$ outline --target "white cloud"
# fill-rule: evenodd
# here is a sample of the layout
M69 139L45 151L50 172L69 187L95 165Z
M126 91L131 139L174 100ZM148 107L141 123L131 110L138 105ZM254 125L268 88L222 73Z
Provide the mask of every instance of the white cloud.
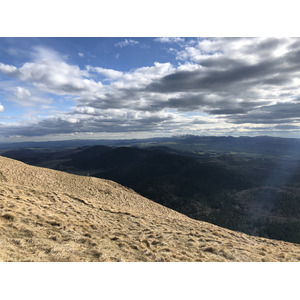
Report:
M78 55L78 56L83 57L84 57L84 54L79 52Z
M84 72L80 70L78 66L73 66L61 61L47 60L30 63L25 63L19 70L19 77L22 81L31 82L40 89L61 94L70 94L95 88L97 85L93 80L84 80Z
M200 64L208 59L211 59L221 57L225 57L236 61L240 60L248 64L256 64L272 57L277 57L285 55L293 44L298 41L296 38L221 38L207 38L199 40L193 47L189 46L184 49L177 52L177 59L182 60L191 60Z
M0 102L0 112L4 112L4 107Z
M87 71L81 69L76 65L69 65L54 51L47 49L37 47L33 53L34 60L31 62L26 62L22 67L18 68L0 63L0 72L16 77L20 80L31 84L41 90L54 93L61 95L76 95L97 92L102 86L102 82L96 82L93 80L87 78L89 75Z
M142 88L140 87L150 84L154 80L162 77L167 75L171 73L175 70L171 63L161 63L155 62L153 66L147 67L142 67L134 70L130 72L124 73L122 77L119 80L112 83L112 86L116 88L123 88L127 89L136 88Z
M177 71L193 71L198 70L202 68L201 65L193 63L186 62L188 63L180 64L179 64L178 68L177 66Z
M131 46L139 44L139 42L135 40L131 39L126 39L123 41L119 42L114 45L117 47L118 47L122 48L127 46Z
M21 87L16 87L14 90L14 95L19 99L23 99L27 97L30 97L31 95L30 91L25 88Z
M75 124L79 122L80 121L76 118L68 118L64 120L70 123Z
M4 73L6 75L15 75L17 72L17 68L15 66L9 65L4 64L0 62L0 72Z
M111 79L115 79L119 78L123 76L123 72L118 71L111 69L107 69L99 67L86 66L87 70L90 71L96 72L105 76Z
M88 114L95 114L96 111L99 111L92 107L79 107L75 109L76 114L77 113Z
M46 47L39 46L35 46L31 54L32 60L41 62L54 61L61 61L61 55L57 52L53 50Z
M186 40L184 38L176 37L162 37L158 38L155 38L154 41L162 43L182 43Z

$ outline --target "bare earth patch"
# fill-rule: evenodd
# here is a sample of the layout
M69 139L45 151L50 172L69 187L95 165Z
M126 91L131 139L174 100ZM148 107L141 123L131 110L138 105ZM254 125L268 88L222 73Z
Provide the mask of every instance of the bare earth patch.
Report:
M88 177L78 176L52 170L30 166L20 162L0 157L0 261L7 261L161 261L300 261L300 245L250 236L245 234L228 230L205 222L197 221L151 201L124 187L111 181Z

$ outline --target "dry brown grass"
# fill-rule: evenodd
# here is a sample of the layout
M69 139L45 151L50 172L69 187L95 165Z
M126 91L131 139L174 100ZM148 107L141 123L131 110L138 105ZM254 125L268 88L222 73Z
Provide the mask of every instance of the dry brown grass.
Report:
M65 173L31 166L0 156L0 261L165 261L300 261L300 245L250 236L218 227L211 224L194 220L153 202L114 182L95 178L72 175Z

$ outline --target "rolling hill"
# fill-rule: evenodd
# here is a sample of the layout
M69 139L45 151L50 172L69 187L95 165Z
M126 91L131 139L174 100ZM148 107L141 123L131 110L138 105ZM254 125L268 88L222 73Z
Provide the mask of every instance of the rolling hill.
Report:
M149 200L131 190L111 181L92 177L74 175L44 168L31 166L8 158L0 157L0 261L211 261L300 261L300 245L286 242L256 237L222 228L205 222L195 220Z

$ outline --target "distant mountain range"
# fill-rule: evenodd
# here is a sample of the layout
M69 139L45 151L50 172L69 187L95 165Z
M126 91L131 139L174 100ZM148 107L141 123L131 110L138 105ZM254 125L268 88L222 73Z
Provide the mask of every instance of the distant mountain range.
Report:
M165 146L179 150L193 152L197 152L202 151L210 153L225 153L273 156L291 156L300 158L300 139L290 138L284 138L264 136L250 137L243 136L239 137L211 136L203 136L183 135L185 136L165 137L142 139L102 140L68 140L58 141L36 142L1 143L0 144L0 150L11 149L37 148L42 149L65 149L97 145L104 145L116 147L125 146L150 147L151 146Z

